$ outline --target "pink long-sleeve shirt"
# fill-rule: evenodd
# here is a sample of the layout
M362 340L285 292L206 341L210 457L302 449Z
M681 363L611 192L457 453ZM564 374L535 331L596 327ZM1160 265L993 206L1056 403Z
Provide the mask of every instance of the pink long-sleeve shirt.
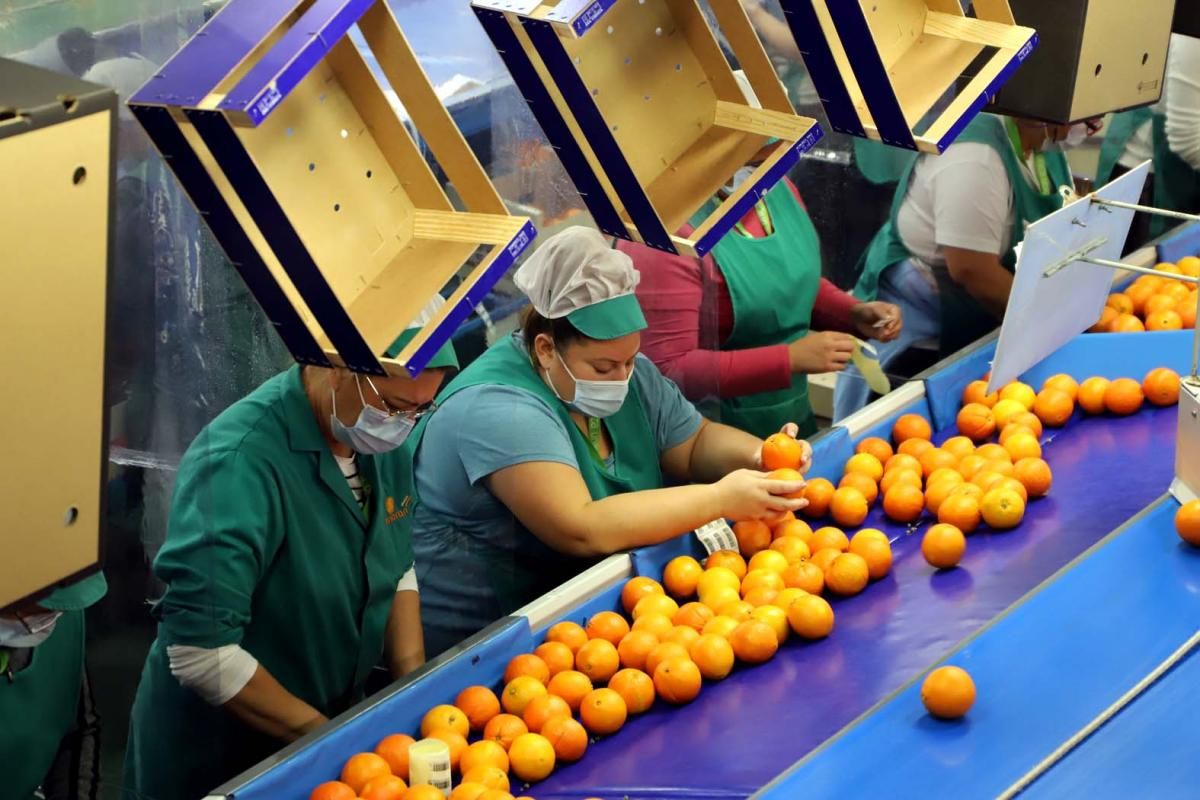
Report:
M721 351L720 345L728 341L734 325L734 312L728 285L711 254L699 259L665 253L637 244L619 240L618 249L630 255L642 277L636 293L649 325L642 335L642 350L692 401L714 396L726 398L784 389L790 386L792 375L787 344ZM822 277L814 303L811 327L816 330L854 331L850 311L859 301ZM753 209L741 220L749 235L759 237L766 233ZM803 205L794 185L786 183ZM680 234L687 236L691 230L689 225Z

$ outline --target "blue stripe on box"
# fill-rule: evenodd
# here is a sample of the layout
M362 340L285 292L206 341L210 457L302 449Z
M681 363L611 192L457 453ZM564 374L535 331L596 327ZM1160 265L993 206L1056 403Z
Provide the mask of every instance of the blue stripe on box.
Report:
M133 107L133 112L172 170L232 263L295 359L300 363L326 367L331 366L324 353L252 244L210 176L165 107Z
M235 132L221 112L190 110L186 114L210 150L330 341L350 370L360 373L386 376L385 371L328 283L265 180L242 145Z
M522 23L548 70L553 75L564 98L609 177L642 241L650 247L674 254L678 253L653 206L577 71L551 24L536 20L522 19Z
M958 119L938 142L937 147L939 153L944 152L977 114L984 110L985 106L991 102L1000 89L1009 79L1015 71L1028 57L1040 42L1036 32L988 86L982 94L973 101L969 109Z
M865 131L838 69L831 50L825 38L811 0L780 0L784 15L817 91L830 124L834 131L865 138Z
M328 53L333 46L368 9L376 0L317 0L270 50L250 70L219 105L221 110L245 113L254 125L260 124Z
M628 240L632 237L544 85L516 36L504 14L474 6L474 12L508 69L527 104L570 177L598 228L607 235Z

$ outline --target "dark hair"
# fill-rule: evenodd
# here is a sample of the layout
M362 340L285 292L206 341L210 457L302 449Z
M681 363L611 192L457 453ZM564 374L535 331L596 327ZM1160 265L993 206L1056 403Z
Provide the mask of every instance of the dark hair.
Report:
M531 361L537 362L534 353L534 341L539 334L546 334L553 339L557 348L561 350L573 341L582 340L589 341L591 339L581 332L565 317L554 319L545 318L531 306L524 313L521 323L522 337L529 351Z

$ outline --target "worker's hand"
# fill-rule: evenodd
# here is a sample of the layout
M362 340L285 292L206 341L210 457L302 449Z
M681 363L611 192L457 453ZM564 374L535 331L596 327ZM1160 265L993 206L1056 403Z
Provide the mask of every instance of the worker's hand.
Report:
M842 371L851 359L855 345L853 337L845 333L833 332L815 332L788 344L792 373L813 374Z
M892 341L900 334L903 325L901 309L896 305L884 302L874 301L859 304L853 307L850 313L856 329L861 337L886 342Z
M802 473L806 473L811 466L813 451L811 446L805 439L799 439L799 425L790 421L784 425L780 431L784 435L797 440L802 452L800 464L797 469ZM761 470L764 468L762 462L762 445L758 444L756 448L753 460L753 468Z
M732 472L713 485L716 491L721 516L737 520L744 520L774 518L787 511L797 511L807 506L807 501L802 499L791 499L785 495L799 494L805 486L805 481L779 481L768 478L767 473L745 469Z

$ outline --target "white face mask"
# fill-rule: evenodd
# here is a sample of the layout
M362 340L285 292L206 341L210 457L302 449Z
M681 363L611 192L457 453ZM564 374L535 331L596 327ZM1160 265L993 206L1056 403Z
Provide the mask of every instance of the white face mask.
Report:
M37 647L49 638L62 612L43 612L27 616L22 619L0 618L0 646L12 649Z
M355 424L348 427L341 422L336 413L336 393L334 393L333 410L330 416L331 431L335 439L358 453L366 455L379 455L396 449L403 445L415 426L416 416L412 414L391 414L366 403L361 387L361 378L356 373L355 377L363 408ZM379 395L372 382L371 388Z
M739 168L728 184L724 187L724 191L730 195L734 192L748 179L749 179L756 169L754 166L745 166Z
M546 380L556 397L570 407L587 416L601 419L611 416L620 410L628 393L629 385L632 375L632 369L626 380L612 381L581 380L575 377L556 350L556 356L566 372L575 384L574 401L564 401L547 374Z
M1070 148L1077 147L1085 142L1089 134L1088 126L1082 122L1071 126L1063 144L1065 147Z

